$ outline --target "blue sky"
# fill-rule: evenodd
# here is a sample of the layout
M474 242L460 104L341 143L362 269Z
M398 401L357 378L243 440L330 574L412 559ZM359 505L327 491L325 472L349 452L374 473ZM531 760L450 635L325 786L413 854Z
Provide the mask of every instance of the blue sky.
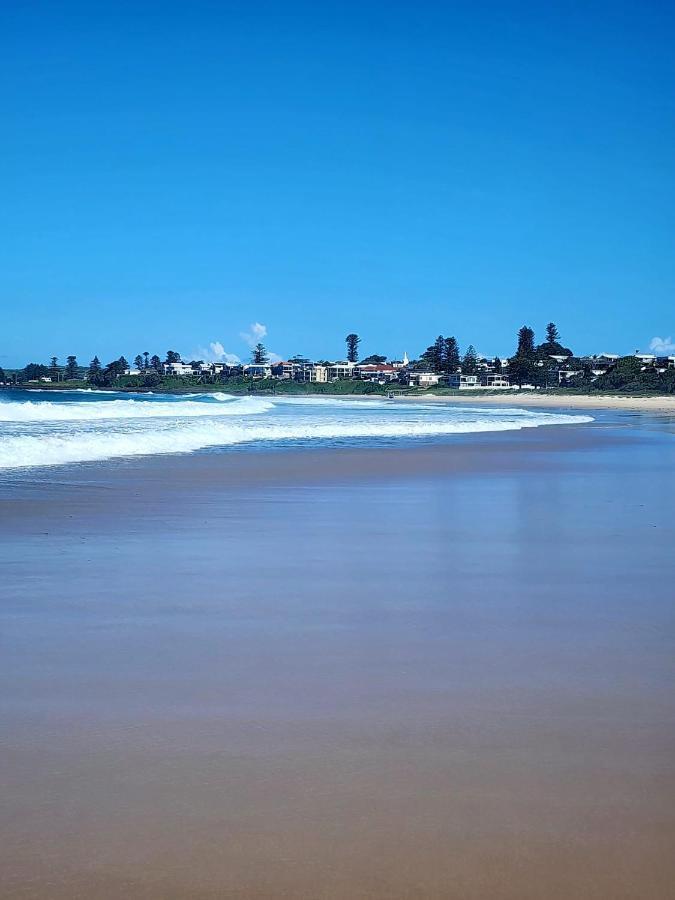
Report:
M0 223L0 366L74 353L82 360L178 350L188 357L212 345L245 358L255 322L264 329L267 346L277 354L340 358L348 331L360 333L364 352L417 355L441 331L490 354L511 352L519 325L531 324L540 336L550 318L558 322L564 342L578 352L646 350L653 338L675 336L675 13L672 3L492 3L314 2L12 3L0 6Z

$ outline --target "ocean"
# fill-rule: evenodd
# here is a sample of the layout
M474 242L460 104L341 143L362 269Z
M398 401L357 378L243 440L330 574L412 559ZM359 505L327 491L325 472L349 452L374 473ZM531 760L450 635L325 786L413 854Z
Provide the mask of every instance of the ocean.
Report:
M514 408L456 407L446 404L375 399L292 398L267 396L235 396L217 392L194 395L136 394L96 391L44 391L8 391L0 400L0 469L17 469L129 457L221 450L236 447L269 449L294 445L355 446L446 440L460 434L510 431L552 425L581 424L593 421L592 417Z

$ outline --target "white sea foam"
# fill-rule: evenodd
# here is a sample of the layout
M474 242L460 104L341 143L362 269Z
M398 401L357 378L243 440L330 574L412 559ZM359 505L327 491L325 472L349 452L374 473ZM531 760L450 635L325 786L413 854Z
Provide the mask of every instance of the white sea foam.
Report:
M81 389L83 388L73 388L71 389L67 389L63 391L59 390L57 394L69 394L73 393L94 394L102 394L109 395L119 393L119 392L107 390L91 388ZM55 395L54 389L40 388L30 388L29 392L32 394L37 393L42 393Z
M426 437L483 432L516 430L550 424L579 424L593 421L592 417L536 413L496 419L492 416L466 416L452 420L440 417L430 418L418 414L395 420L370 418L349 420L309 416L298 422L226 421L163 423L151 426L142 423L134 430L85 430L38 434L11 434L0 437L0 469L10 469L158 454L185 453L211 447L229 446L246 442L271 442L321 440L404 438Z
M234 395L223 392L216 391L214 392L197 393L192 395L166 394L153 395L155 399L169 401L195 402L215 400L221 402L226 401L248 399L262 399L260 398L253 398L240 395ZM132 396L148 396L154 393L149 391L141 395L136 394Z
M391 406L390 401L364 396L363 400L350 398L344 399L337 397L322 398L316 397L274 397L274 405L305 406L331 407L333 408L357 408L362 410L366 410L374 408L386 408ZM415 408L419 408L422 404L415 404Z
M0 422L50 422L143 419L148 418L184 418L208 416L232 416L262 414L273 408L272 402L258 398L233 399L230 395L205 395L223 401L219 403L207 402L203 400L178 400L173 402L124 399L119 399L96 402L53 403L48 401L0 402Z

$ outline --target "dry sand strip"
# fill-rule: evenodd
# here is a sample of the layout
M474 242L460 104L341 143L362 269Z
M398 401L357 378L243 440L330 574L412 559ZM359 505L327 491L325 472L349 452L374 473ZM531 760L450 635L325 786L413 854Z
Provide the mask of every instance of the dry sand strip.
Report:
M662 415L675 415L675 396L645 396L581 395L569 395L510 391L502 394L486 393L479 391L468 391L452 395L436 395L432 393L407 397L395 398L411 401L427 400L454 404L463 403L474 405L478 403L524 407L566 408L583 409L605 409L633 411Z

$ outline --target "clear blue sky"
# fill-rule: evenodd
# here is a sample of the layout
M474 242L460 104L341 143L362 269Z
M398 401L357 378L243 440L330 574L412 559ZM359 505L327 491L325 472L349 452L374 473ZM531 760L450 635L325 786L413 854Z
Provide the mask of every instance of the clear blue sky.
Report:
M59 3L4 0L0 8L0 304L0 366L74 353L83 361L175 348L187 356L215 341L242 357L249 351L241 336L255 321L267 327L267 347L281 355L342 356L347 331L361 333L363 352L417 355L440 331L489 354L511 352L518 326L530 323L540 336L550 318L558 322L564 342L579 352L645 350L654 336L675 338L675 18L673 3L409 2L262 2Z

